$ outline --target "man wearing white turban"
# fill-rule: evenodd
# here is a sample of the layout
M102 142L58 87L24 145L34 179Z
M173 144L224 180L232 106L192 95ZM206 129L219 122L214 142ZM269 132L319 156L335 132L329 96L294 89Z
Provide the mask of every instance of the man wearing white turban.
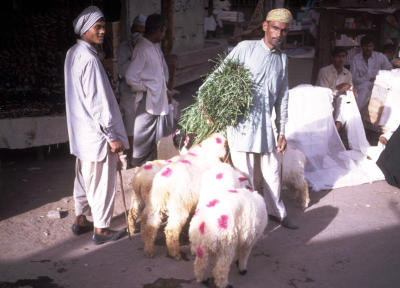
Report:
M233 165L240 170L248 174L255 189L262 189L268 212L272 220L277 220L284 228L297 229L296 225L289 220L284 204L280 197L281 185L280 164L282 157L278 154L283 154L286 148L285 130L288 114L288 80L287 57L279 48L288 32L288 28L292 18L290 11L284 8L271 10L268 14L262 26L264 33L263 39L252 41L241 41L226 58L238 60L243 65L250 70L254 84L253 103L248 119L242 119L236 127L229 127L227 131L228 142L231 154ZM274 108L277 116L275 121L278 132L277 144L275 144L274 134L271 116ZM261 176L262 183L258 183L258 176Z
M93 230L93 240L97 245L112 240L117 240L123 236L125 231L114 231L109 229L113 212L115 193L117 166L117 153L129 147L118 105L104 68L98 57L98 53L94 46L104 43L105 25L103 13L96 6L90 6L84 10L73 22L75 33L80 36L75 45L68 50L66 57L64 70L65 82L66 112L71 154L76 155L76 174L73 193L75 204L75 220L71 230L77 235ZM93 223L89 222L85 215L93 215Z

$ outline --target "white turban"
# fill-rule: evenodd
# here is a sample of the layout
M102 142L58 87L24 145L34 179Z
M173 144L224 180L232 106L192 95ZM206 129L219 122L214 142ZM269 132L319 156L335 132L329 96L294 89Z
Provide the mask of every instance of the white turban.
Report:
M91 28L99 19L104 17L103 13L101 11L98 7L94 6L90 6L86 8L74 19L73 23L75 35L76 34L81 36Z
M134 18L133 23L133 25L138 26L145 26L146 18L146 16L140 13Z

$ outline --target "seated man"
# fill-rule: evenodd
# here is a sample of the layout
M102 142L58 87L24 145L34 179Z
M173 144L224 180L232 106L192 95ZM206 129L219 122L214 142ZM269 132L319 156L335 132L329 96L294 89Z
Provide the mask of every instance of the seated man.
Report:
M382 51L383 53L387 58L393 66L393 68L400 68L400 59L393 56L395 56L396 49L394 44L389 43L384 45Z
M343 48L339 47L335 47L332 53L332 64L324 67L320 69L317 80L316 85L319 86L329 88L333 91L334 95L334 100L333 104L334 108L334 117L336 126L338 130L343 126L345 121L341 112L340 105L342 101L342 95L346 94L346 91L352 88L352 76L349 70L344 67L346 61L347 55L347 51ZM355 96L357 91L353 90Z
M354 86L357 90L358 94L357 103L360 112L363 117L368 111L368 106L371 95L372 88L373 88L375 79L380 69L381 70L392 70L392 65L389 61L386 56L379 52L374 51L374 39L366 34L361 40L361 53L355 55L352 61L351 68L351 73L353 77Z
M355 98L357 94L356 90L352 88L352 75L349 70L344 67L347 55L347 51L340 47L335 47L332 54L332 64L320 69L316 85L319 86L329 88L333 91L334 100L333 101L334 113L334 118L337 129L339 130L343 127L345 127L350 148L363 151L365 146L369 146L365 136L365 133L360 114L358 110Z

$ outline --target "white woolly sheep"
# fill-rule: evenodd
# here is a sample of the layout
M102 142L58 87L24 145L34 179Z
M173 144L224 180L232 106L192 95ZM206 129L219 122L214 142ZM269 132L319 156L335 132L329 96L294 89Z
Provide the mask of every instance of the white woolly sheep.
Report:
M128 224L130 233L132 236L135 232L136 222L139 216L142 211L147 200L149 194L151 190L152 186L153 179L156 173L161 170L164 166L177 160L180 157L175 157L168 160L161 160L149 161L141 166L134 169L134 174L132 182L132 191L130 208L128 212Z
M299 199L301 203L302 208L305 209L308 207L310 201L308 185L304 177L304 170L306 159L303 153L299 150L293 147L288 146L283 156L282 173L282 180L283 184L282 191L284 193L290 193L289 196L294 199Z
M201 177L202 173L220 161L220 158L226 157L226 139L222 134L216 133L194 147L190 149L188 153L180 156L179 160L167 165L156 174L153 181L153 185L142 214L141 231L145 254L151 258L154 254L154 243L157 232L161 223L162 214L168 215L168 222L164 230L169 255L177 260L181 258L179 247L179 236L183 226L194 211L198 201Z
M228 282L228 277L231 265L234 260L238 259L239 273L243 275L247 272L247 264L250 253L257 240L261 237L268 222L268 217L265 203L263 198L255 191L244 188L218 189L211 189L209 181L205 188L202 188L198 205L195 214L190 222L189 235L192 253L197 255L194 264L194 273L198 282L203 282L207 279L206 272L207 268L211 262L215 257L215 265L212 272L216 286L220 288L231 287Z

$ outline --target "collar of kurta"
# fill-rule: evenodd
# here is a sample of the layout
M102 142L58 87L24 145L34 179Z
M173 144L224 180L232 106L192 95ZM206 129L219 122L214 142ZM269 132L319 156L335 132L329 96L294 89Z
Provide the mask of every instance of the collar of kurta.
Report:
M349 71L344 67L343 66L342 72L338 73L338 72L334 65L332 63L331 66L331 71L335 73L337 74L335 75L345 75L349 73Z
M85 47L95 54L96 55L98 55L98 51L93 46L87 42L81 39L79 39L78 38L77 43L80 45Z
M262 39L259 40L261 41L259 41L261 45L265 50L266 51L269 53L280 53L281 51L280 49L275 47L276 48L271 49L265 44L264 39L263 37Z

